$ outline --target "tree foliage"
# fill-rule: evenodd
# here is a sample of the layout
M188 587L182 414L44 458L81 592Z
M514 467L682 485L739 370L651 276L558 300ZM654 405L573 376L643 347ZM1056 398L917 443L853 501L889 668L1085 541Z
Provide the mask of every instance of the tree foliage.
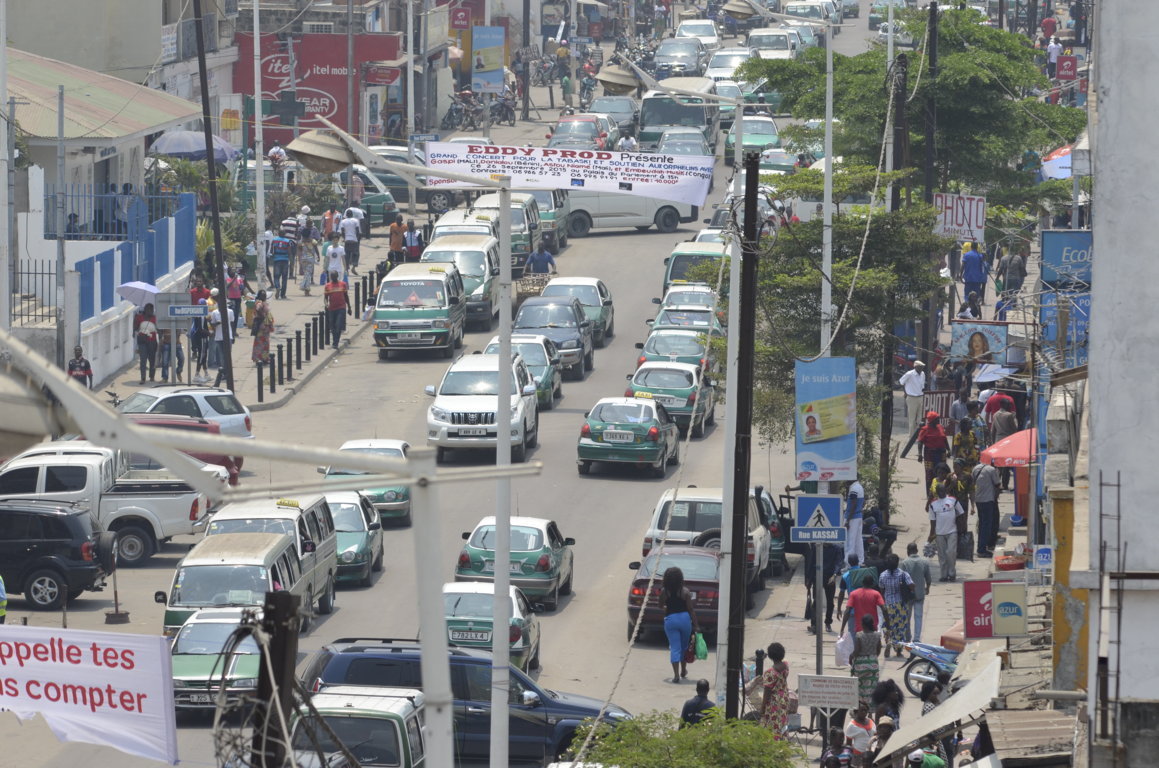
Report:
M800 749L783 740L775 739L772 731L756 722L745 720L731 720L718 716L711 716L696 726L681 729L679 717L672 713L653 712L611 725L598 723L591 747L583 757L583 763L624 768L789 768L804 757ZM579 749L591 726L580 727L572 748Z

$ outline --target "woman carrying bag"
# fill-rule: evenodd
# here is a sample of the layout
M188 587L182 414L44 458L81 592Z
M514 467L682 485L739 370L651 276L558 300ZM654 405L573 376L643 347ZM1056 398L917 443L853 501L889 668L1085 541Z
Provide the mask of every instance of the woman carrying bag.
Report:
M664 629L669 642L670 658L673 674L672 683L680 683L681 679L687 677L687 664L690 659L686 658L686 652L690 649L693 639L693 633L700 634L700 629L693 607L694 598L685 585L683 573L679 567L672 566L664 572L660 601L665 616Z

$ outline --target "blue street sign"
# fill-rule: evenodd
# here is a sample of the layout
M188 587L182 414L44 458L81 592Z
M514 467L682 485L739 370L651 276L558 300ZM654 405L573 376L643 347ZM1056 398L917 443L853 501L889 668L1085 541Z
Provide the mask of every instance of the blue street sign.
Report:
M173 318L187 318L208 317L209 311L207 305L168 305L168 317Z
M592 37L580 37L576 36L578 37L574 37L572 42L578 45L592 45L594 41Z
M429 142L427 141L436 142L440 140L439 134L412 134L409 138L411 143Z
M838 495L802 495L797 498L796 518L795 525L791 530L791 542L796 543L841 543L845 541L847 530L841 525L842 513L842 497Z

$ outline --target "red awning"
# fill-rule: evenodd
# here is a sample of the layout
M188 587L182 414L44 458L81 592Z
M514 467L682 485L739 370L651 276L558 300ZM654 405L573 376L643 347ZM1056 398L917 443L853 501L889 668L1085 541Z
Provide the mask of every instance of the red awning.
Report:
M1033 428L1018 432L1005 438L984 450L981 455L981 462L992 464L997 467L1009 467L1028 466L1037 454L1037 430Z

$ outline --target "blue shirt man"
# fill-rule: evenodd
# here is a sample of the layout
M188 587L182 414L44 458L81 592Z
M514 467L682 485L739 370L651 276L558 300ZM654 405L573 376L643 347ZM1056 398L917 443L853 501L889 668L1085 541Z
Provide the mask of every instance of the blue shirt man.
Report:
M532 273L545 274L549 272L556 273L556 265L552 256L541 243L538 250L531 253L527 260L527 270Z
M272 238L269 242L269 253L274 273L273 277L275 298L285 299L288 280L288 275L293 242L286 237L280 235Z
M968 298L971 292L977 293L979 300L984 300L985 285L988 273L988 266L982 256L972 243L966 243L967 251L961 256L961 276L964 286L964 296Z

